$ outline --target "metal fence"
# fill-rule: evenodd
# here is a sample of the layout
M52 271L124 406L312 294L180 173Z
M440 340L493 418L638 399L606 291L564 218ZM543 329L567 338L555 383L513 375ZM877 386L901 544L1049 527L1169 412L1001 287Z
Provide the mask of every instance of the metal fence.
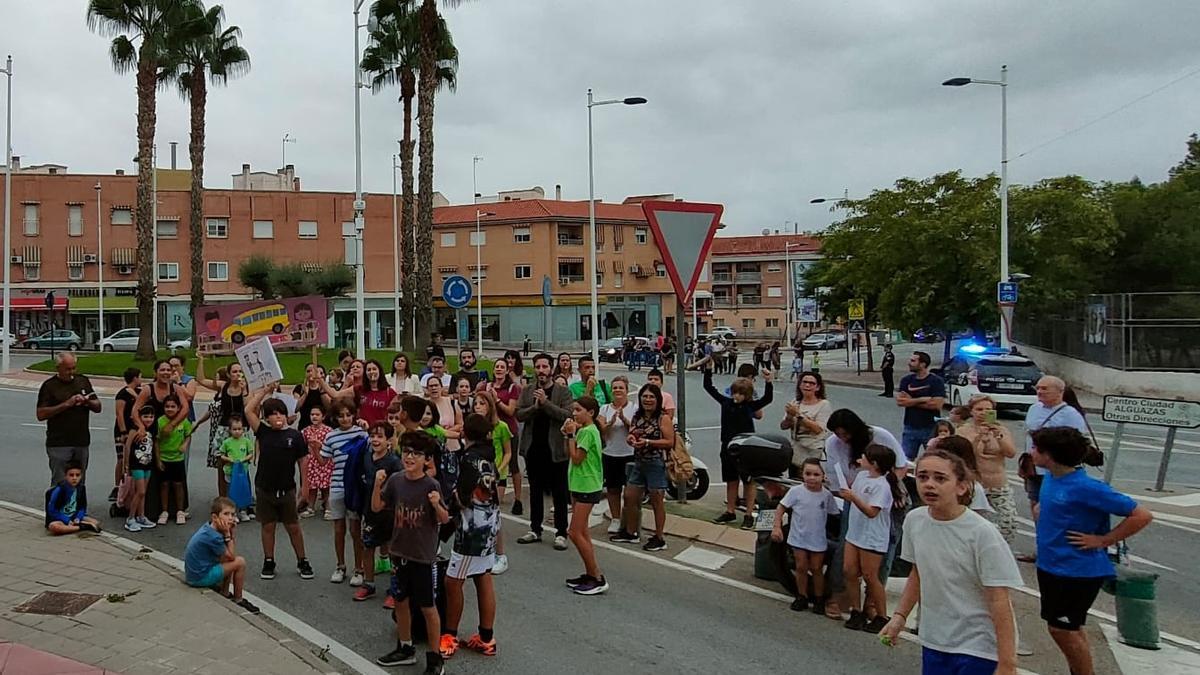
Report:
M1130 370L1200 372L1200 292L1174 292L1170 293L1135 293L1094 295L1047 310L1023 313L1019 305L1013 327L1013 338L1033 347L1117 369Z

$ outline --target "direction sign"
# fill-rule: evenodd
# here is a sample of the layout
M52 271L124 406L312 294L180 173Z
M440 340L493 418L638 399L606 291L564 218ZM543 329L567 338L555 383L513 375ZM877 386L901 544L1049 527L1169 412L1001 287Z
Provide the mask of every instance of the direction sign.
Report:
M1016 304L1018 299L1018 284L1013 282L999 282L997 285L997 301L1001 304Z
M467 278L461 275L453 275L446 278L443 284L442 293L442 297L449 307L456 309L464 308L470 301L473 294L473 290L471 285Z
M863 319L854 319L850 321L848 329L850 333L866 333L865 322Z
M865 320L865 301L862 299L851 299L848 303L848 318L851 320Z
M552 303L552 285L549 275L544 275L542 286L542 300L544 306L550 306Z
M1200 402L1111 395L1105 395L1103 405L1103 419L1108 422L1120 422L1164 427L1193 428L1200 427Z
M723 206L718 204L697 203L676 201L646 201L641 205L680 303L687 306L698 281L723 212Z

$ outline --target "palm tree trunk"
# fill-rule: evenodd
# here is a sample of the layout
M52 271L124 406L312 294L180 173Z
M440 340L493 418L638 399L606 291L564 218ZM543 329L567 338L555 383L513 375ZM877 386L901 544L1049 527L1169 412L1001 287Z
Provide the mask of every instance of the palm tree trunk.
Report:
M416 279L417 320L419 335L430 332L432 320L432 242L433 160L434 144L433 131L434 101L437 82L435 43L437 35L437 10L435 0L423 0L420 12L419 77L417 103L417 113L419 133L419 151L417 221L418 232L415 244L416 259L423 262Z
M153 246L154 231L152 195L153 148L156 125L156 77L157 65L146 53L147 49L143 43L137 68L136 83L138 104L137 113L138 169L136 217L137 263L137 294L138 322L141 329L138 342L136 358L145 361L153 360L155 356L155 338L151 330L155 305L155 277Z
M197 67L192 70L190 84L191 123L189 145L189 152L191 167L190 220L189 234L190 254L190 302L191 316L195 317L197 308L204 304L204 235L202 219L203 213L203 186L205 139L206 91L205 68ZM192 334L195 339L197 326L193 320Z
M414 214L413 169L415 145L412 135L412 109L416 83L416 74L407 69L401 76L401 95L403 106L403 136L400 149L402 191L402 205L400 217L400 227L403 245L402 274L401 323L405 328L403 335L407 335L415 351L416 347L417 328L412 319L415 305L417 278L421 273L419 260L416 255L416 243L413 233L413 226L416 222Z

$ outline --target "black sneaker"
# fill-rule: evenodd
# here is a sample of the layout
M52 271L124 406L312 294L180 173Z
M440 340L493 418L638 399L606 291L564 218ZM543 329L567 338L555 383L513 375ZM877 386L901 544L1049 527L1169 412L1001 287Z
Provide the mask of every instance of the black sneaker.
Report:
M426 675L444 675L444 660L440 653L436 651L426 652L426 658L427 664L423 674Z
M605 592L610 588L605 578L602 574L598 579L590 577L582 584L572 589L576 594L585 595L597 595Z
M391 652L383 656L377 658L375 662L379 665L387 667L407 665L412 665L416 663L416 655L415 646L409 645L399 646Z
M801 612L808 608L809 604L807 597L803 596L799 596L791 603L790 608L792 611Z
M118 493L118 488L114 487L109 494L107 501L110 502L116 502Z
M574 589L582 585L592 578L585 573L577 577L566 580L566 584L569 588Z
M866 622L862 629L865 632L876 634L880 633L887 624L888 623L888 619L882 616L876 616L875 618Z
M298 561L298 572L300 577L307 580L315 578L314 572L307 558L305 558Z
M257 614L261 613L259 608L248 600L244 598L235 602L235 604L251 614Z
M754 516L748 514L743 517L740 529L745 530L751 530L754 528L755 520Z
M519 500L515 500L512 506L511 513L518 516L523 515L523 506L522 501L518 499Z
M264 559L264 562L260 574L260 578L268 580L274 579L276 576L276 562L271 558Z
M663 538L657 536L653 536L642 546L643 550L649 552L662 551L667 549L667 544Z
M826 603L824 598L820 598L813 601L811 609L812 613L819 615L825 615L825 605Z
M845 628L853 630L863 630L867 623L867 619L864 613L857 610L851 610L849 618L845 621L844 626Z
M737 518L736 514L729 512L725 512L713 519L712 522L720 524L735 522Z
M609 537L609 541L615 543L636 544L640 540L638 535L621 530L617 533Z

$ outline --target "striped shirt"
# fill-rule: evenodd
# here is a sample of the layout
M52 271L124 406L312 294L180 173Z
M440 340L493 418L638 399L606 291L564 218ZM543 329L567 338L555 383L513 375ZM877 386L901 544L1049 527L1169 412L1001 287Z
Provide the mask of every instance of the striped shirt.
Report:
M333 460L333 472L330 484L330 494L340 494L345 492L343 481L345 465L348 456L345 450L346 444L358 438L366 439L368 434L356 425L347 430L333 429L325 436L320 453L322 457Z

